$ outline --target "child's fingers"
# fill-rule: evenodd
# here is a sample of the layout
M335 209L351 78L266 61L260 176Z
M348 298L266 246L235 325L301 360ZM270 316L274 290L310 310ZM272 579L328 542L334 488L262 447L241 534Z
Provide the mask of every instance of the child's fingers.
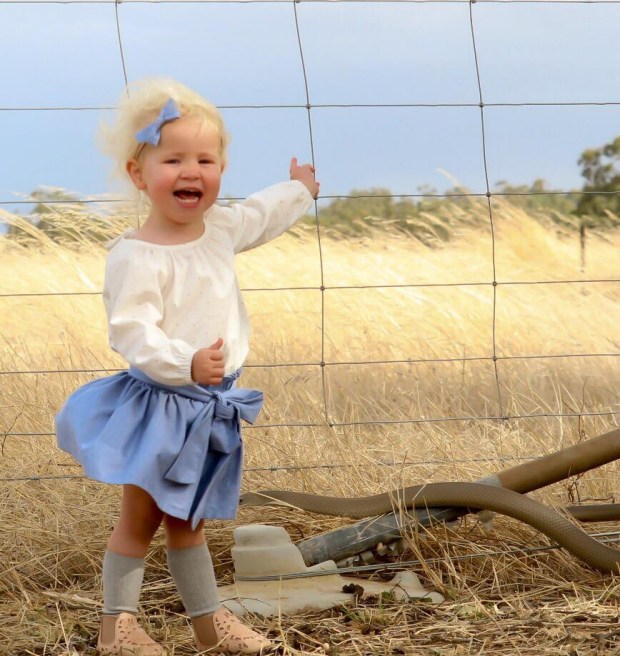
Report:
M314 173L316 170L314 166L310 163L308 163L304 164L300 166L299 167L297 158L293 157L291 160L291 172L294 168L307 169Z

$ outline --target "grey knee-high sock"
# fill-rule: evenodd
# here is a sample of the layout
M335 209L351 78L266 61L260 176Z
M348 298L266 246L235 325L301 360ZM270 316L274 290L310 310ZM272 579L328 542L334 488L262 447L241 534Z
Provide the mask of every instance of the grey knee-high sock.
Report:
M203 544L183 549L169 549L167 552L169 569L178 590L187 613L191 619L216 611L221 605L211 557L207 545Z
M144 575L144 558L126 556L106 550L103 565L103 572L104 614L115 615L125 612L137 614L138 610L138 603Z

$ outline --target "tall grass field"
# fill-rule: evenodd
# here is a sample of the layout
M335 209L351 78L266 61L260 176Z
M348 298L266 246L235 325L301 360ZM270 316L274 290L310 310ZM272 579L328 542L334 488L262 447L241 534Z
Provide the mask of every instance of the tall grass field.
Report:
M562 222L493 198L494 235L491 230L486 198L466 206L444 206L438 219L450 234L432 243L378 218L364 220L362 236L345 238L334 229L317 231L311 222L302 222L277 240L237 257L237 271L252 323L251 351L239 385L264 390L266 402L256 427L246 427L243 491L277 488L343 496L363 496L423 482L471 481L617 428L620 409L620 336L619 232L589 233L583 262L578 233L567 216ZM19 216L0 211L0 220L14 229L0 238L0 652L4 656L93 654L101 605L101 565L106 542L119 514L120 489L82 478L80 466L55 446L53 418L71 392L88 381L127 366L109 347L101 293L106 252L102 244L135 220L127 208L111 206L94 217L87 208L69 205L55 206L45 219L55 225L54 239ZM458 525L406 533L407 551L391 559L424 561L413 567L425 586L446 596L443 605L396 601L390 596L362 596L346 606L298 616L250 617L248 622L281 642L281 654L402 654L575 655L620 653L620 578L595 572L561 549L529 550L549 546L549 540L526 525L498 516L488 528L471 515ZM176 656L195 654L189 625L167 570L163 535L158 532L149 555L140 611L151 635ZM233 528L253 522L284 526L295 542L352 522L283 508L240 509L235 522L208 521L206 532L220 585L233 582L231 551ZM619 465L614 463L531 494L538 500L557 507L580 502L620 502ZM619 524L588 525L588 532L620 534ZM388 580L393 571L373 575Z

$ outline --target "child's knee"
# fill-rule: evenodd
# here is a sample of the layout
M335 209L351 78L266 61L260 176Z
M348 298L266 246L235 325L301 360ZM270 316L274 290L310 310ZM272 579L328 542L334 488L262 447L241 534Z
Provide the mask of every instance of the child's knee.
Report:
M156 533L162 522L163 513L157 509L149 512L140 518L142 531L146 534L152 536Z
M164 515L163 522L169 545L186 545L199 543L204 539L203 534L204 520L201 520L195 529L192 529L190 520L184 520L168 515Z
M164 514L163 521L164 527L166 531L182 533L196 533L201 532L204 524L204 520L201 520L195 530L192 529L190 520L184 520L170 515Z
M163 513L155 505L155 508L144 507L137 511L135 511L129 516L121 517L121 524L125 532L129 532L139 538L149 540L154 536L162 522Z

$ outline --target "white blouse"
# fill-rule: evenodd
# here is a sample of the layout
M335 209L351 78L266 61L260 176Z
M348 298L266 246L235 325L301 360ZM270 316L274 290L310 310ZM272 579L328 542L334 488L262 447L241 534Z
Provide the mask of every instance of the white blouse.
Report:
M105 246L111 251L107 256L103 297L109 325L109 340L111 348L154 380L169 385L194 385L191 375L192 358L197 350L211 346L220 337L224 340L225 376L242 366L248 354L250 329L247 313L234 269L234 255L261 245L279 236L308 212L314 201L304 183L289 181L271 186L248 197L244 202L225 207L215 204L204 214L205 230L201 237L185 244L161 245L126 237L134 232L131 228Z

